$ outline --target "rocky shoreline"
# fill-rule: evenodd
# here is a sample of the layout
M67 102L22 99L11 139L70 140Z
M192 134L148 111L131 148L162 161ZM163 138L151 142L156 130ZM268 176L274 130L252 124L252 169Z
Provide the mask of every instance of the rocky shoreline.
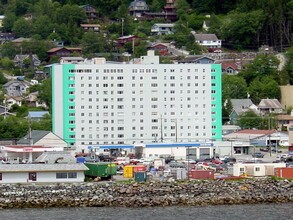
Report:
M193 206L216 205L241 204L272 203L288 203L293 202L293 181L289 180L257 179L246 179L239 181L229 181L225 180L203 181L173 182L169 182L125 183L110 182L106 183L87 183L42 185L34 185L4 184L0 185L0 209L19 208L36 208L59 207L142 207L165 206L177 206L186 205Z

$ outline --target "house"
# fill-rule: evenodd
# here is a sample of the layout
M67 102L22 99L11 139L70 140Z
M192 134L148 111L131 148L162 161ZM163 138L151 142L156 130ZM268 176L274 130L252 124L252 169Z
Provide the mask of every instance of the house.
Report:
M176 13L176 0L166 0L166 3L164 7L164 11L167 13Z
M135 0L131 2L128 11L129 9L129 14L132 16L136 17L140 17L145 13L143 12L147 12L149 11L149 7L145 1L146 0Z
M19 106L22 106L23 97L18 97L6 96L4 101L3 102L7 107L9 109L15 104Z
M80 24L81 27L85 32L92 31L96 33L100 32L100 25L98 24Z
M17 38L11 41L15 46L20 46L22 43L26 41L30 41L31 39L32 38L27 38L19 37L21 38Z
M230 121L230 124L237 124L237 120L239 116L243 113L251 110L257 112L257 106L250 100L252 99L232 99L230 100L233 107L232 111L231 112L229 117ZM225 102L225 106L227 104L228 100L226 100Z
M26 60L30 60L31 66L36 67L38 67L41 63L41 62L36 54L27 54L23 55L17 55L14 57L14 61L15 65L21 67L19 68L23 68L24 66L25 59Z
M48 107L46 103L42 101L41 101L38 99L39 93L38 91L30 93L25 97L25 99L29 106L34 107L41 107L45 109L49 108Z
M8 81L7 83L3 85L3 87L6 91L6 93L8 96L17 97L22 96L26 93L28 88L31 86L29 82L17 80L11 80L13 81Z
M33 19L33 14L29 13L28 13L23 16L25 20L30 21Z
M29 115L25 118L27 118L31 121L40 121L45 115L49 115L49 112L47 111L29 111L28 114Z
M80 182L84 182L85 176L83 172L89 169L82 163L62 164L56 164L0 164L0 183L47 183Z
M82 57L61 57L60 59L60 63L64 64L69 63L76 64L84 61L85 59Z
M0 44L4 44L3 43L11 41L15 39L15 34L11 33L5 33L1 32L0 35Z
M50 60L53 57L68 57L75 53L77 54L81 54L82 53L82 49L80 48L76 48L60 47L55 47L57 48L53 48L47 51L48 57Z
M87 19L88 22L92 21L97 19L98 15L98 13L96 9L96 8L91 5L87 4L88 5L84 5L80 6L85 12Z
M124 44L129 42L133 42L139 39L140 38L134 35L129 35L127 36L123 36L118 38L117 41L117 47L122 47Z
M49 131L39 130L32 130L31 133L29 133L22 138L17 141L17 145L21 145L26 146L28 145L35 146L49 147L51 149L52 147L57 149L48 150L51 151L61 151L68 146L66 142L58 136L55 134ZM38 152L42 152L44 151L40 151Z
M142 18L140 19L148 20L150 21L156 19L163 19L170 22L174 22L178 20L176 12L176 4L175 6L176 0L166 0L166 3L162 12L144 12Z
M283 115L285 114L278 115L276 116L278 127L279 128L281 129L286 128L287 132L289 129L289 128L293 126L293 112L292 110L290 115Z
M215 34L198 34L193 31L191 32L195 38L195 41L200 45L204 46L208 48L221 48L221 40L219 40Z
M192 56L189 56L183 59L178 61L178 63L184 63L201 64L212 64L216 61L215 60L209 57L200 55L196 55Z
M273 113L275 113L279 114L283 112L283 108L279 101L276 99L262 99L259 104L258 107L258 109L261 115L265 115Z
M235 62L231 62L223 61L221 62L222 66L222 73L225 74L234 75L238 74L239 70L240 72L240 68Z
M149 43L148 50L153 50L157 52L162 56L168 55L169 53L168 49L170 45L167 43L151 43L150 45Z
M160 35L173 34L174 24L171 23L167 24L159 23L157 23L153 25L151 29L151 33L153 34Z

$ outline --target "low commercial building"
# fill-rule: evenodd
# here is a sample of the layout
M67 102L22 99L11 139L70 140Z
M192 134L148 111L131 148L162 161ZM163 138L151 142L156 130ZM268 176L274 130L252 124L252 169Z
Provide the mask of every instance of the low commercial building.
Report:
M85 177L84 172L89 169L82 163L76 163L74 164L0 164L0 183L47 183L70 182L83 182Z

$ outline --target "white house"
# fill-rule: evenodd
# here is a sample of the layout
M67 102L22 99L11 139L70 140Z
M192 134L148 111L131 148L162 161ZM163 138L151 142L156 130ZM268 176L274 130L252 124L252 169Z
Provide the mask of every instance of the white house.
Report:
M204 46L208 48L221 48L221 40L219 40L215 34L198 34L193 31L191 32L195 38L195 41L200 45Z
M67 164L56 164L0 164L0 183L49 183L80 182L84 182L85 174L84 176L84 171L89 170L85 165L81 163Z
M174 24L161 23L157 23L153 25L151 29L151 33L154 34L160 35L171 34L173 33Z

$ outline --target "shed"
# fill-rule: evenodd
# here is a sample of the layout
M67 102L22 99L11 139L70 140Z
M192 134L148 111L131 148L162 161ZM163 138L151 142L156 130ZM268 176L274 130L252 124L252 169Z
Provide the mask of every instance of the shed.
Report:
M83 182L85 177L84 172L89 169L82 163L75 163L73 164L0 164L0 183L55 183L60 182Z

